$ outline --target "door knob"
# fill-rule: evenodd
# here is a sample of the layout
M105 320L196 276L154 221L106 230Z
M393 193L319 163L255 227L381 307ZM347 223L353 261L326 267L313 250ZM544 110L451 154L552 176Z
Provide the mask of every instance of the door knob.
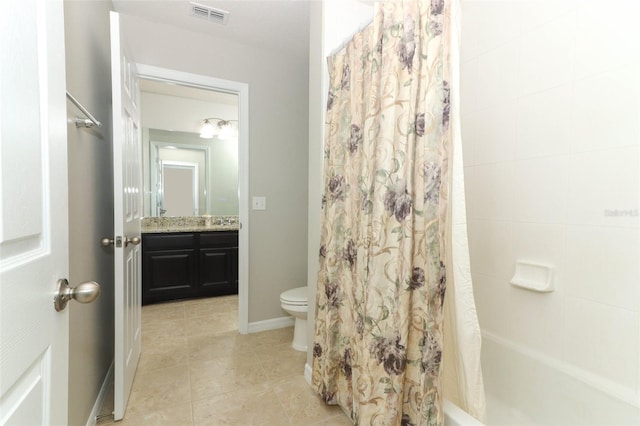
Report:
M125 247L129 244L135 245L139 245L141 243L141 239L140 237L136 237L130 238L126 236L125 237Z
M101 245L107 247L114 244L118 247L122 247L123 241L125 247L130 244L134 245L138 245L142 242L140 237L134 237L130 238L125 235L124 239L118 235L115 240L107 237L101 239Z
M101 245L105 247L107 247L114 244L114 239L111 239L107 237L106 237L102 239L101 240Z
M59 312L65 309L69 300L73 299L80 303L90 303L97 299L100 293L101 289L99 284L93 281L84 282L73 288L69 286L67 279L59 279L57 282L57 290L56 295L54 298L54 308Z

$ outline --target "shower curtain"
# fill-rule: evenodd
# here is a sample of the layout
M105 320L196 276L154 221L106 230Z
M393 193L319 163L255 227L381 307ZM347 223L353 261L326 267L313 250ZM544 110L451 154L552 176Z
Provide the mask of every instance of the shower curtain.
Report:
M451 135L450 166L451 170L449 216L450 224L447 228L447 259L446 264L448 280L444 308L444 347L442 361L442 371L443 393L446 399L450 400L480 421L484 421L486 406L482 373L480 364L481 342L481 333L475 306L471 276L466 218L462 146L459 105L459 82L461 39L461 17L460 2L452 0L450 8L451 17L450 48L449 60L451 73L450 78L450 117Z
M340 52L329 58L330 75L325 142L323 205L312 378L312 385L327 403L340 405L356 424L403 425L438 425L443 423L441 367L443 343L443 306L447 277L446 270L449 206L450 150L451 146L449 68L449 1L390 0L378 3L373 23L357 34Z

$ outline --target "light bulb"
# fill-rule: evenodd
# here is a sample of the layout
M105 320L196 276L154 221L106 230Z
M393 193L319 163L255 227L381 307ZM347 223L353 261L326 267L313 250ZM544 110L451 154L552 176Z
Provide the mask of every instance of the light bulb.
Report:
M215 133L215 129L213 125L207 120L205 120L201 129L200 136L201 138L205 138L209 139L213 138L213 137Z
M237 138L238 135L233 126L229 121L225 121L227 122L223 122L219 123L220 131L218 138L224 140L232 139Z

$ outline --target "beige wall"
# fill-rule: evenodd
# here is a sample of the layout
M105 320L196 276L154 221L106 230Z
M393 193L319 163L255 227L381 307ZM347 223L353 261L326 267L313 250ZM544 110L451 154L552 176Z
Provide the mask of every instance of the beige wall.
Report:
M69 231L70 284L75 285L83 281L94 280L102 285L102 293L94 303L86 305L70 302L69 379L69 425L85 425L113 358L113 250L101 248L99 241L102 237L113 235L113 201L111 153L111 94L109 50L109 19L110 1L94 1L90 2L64 1L67 90L75 96L104 126L100 129L78 129L73 125L68 126ZM68 116L80 115L75 106L68 102Z
M280 53L237 43L130 16L122 15L122 24L135 61L139 63L246 83L249 87L249 131L250 195L267 197L267 211L250 211L249 263L249 323L286 316L280 307L279 294L287 289L306 284L307 262L307 167L308 145L308 57L296 58Z

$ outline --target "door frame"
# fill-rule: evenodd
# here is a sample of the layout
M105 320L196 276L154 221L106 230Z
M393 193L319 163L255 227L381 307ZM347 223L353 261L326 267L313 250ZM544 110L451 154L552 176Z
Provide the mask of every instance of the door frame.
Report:
M238 95L238 120L239 124L238 147L238 181L239 215L240 223L238 247L238 284L239 316L238 321L240 334L248 334L249 269L249 180L249 85L245 83L185 72L137 63L138 78L164 82L234 94Z

